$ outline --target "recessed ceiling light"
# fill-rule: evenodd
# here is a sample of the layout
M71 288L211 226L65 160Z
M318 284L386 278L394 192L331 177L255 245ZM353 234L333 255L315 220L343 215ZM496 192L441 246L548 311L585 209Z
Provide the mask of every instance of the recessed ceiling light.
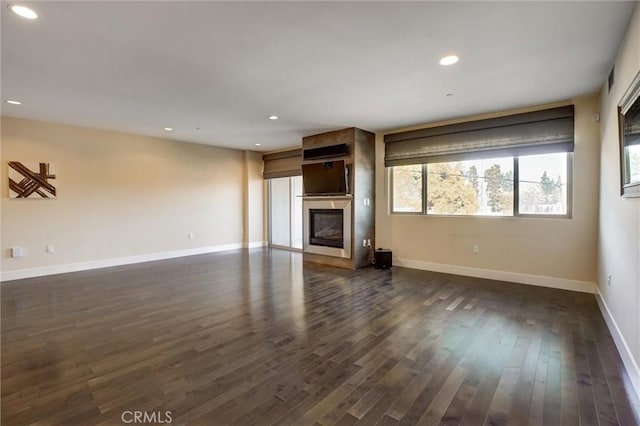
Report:
M15 100L6 100L6 103L14 105L21 105L22 103L22 102Z
M255 146L262 146L262 144L260 143L255 143Z
M452 65L458 62L459 61L459 57L455 55L451 55L443 57L439 60L439 64L445 66Z
M24 18L32 20L37 19L38 17L37 13L31 9L25 6L17 5L9 5L10 9L16 14Z
M278 120L279 117L275 115L272 115L268 117L270 120Z
M169 132L174 130L172 129L174 128L169 127L165 127L162 129Z

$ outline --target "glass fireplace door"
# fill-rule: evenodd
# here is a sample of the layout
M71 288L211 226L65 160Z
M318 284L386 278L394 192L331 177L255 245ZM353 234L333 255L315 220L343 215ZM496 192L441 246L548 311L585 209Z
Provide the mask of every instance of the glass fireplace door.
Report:
M310 219L310 233L309 240L310 244L315 245L339 248L344 248L344 242L343 238L344 232L343 219L344 213L342 209L309 209Z

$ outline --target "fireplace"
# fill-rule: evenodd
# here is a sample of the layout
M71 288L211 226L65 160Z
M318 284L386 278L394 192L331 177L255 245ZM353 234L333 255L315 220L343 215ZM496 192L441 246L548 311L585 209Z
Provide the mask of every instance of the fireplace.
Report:
M304 197L303 203L304 217L304 252L349 259L351 258L351 212L352 198L348 196L339 197L320 196L316 197Z
M340 248L344 248L344 217L344 213L342 209L309 209L309 244L314 245Z
M345 268L355 269L371 265L371 246L375 246L375 219L374 208L376 143L374 134L360 129L348 128L304 137L302 141L302 174L304 191L303 202L303 261Z

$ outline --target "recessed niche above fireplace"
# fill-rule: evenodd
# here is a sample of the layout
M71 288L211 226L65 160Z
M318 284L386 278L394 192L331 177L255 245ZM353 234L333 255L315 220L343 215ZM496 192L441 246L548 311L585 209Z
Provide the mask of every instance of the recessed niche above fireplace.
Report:
M302 171L305 196L303 198L303 231L304 239L303 256L305 261L309 261L354 269L370 265L372 252L375 245L374 218L374 189L375 147L373 134L356 128L350 128L303 138L303 156ZM340 185L336 185L329 175L339 175Z
M349 154L348 146L345 142L341 144L333 145L307 149L303 151L303 159L307 161L310 160L319 160L331 158L333 159L350 155Z

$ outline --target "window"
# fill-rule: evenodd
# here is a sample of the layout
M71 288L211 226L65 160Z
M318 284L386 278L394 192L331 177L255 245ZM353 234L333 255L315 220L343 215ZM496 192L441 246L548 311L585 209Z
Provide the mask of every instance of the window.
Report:
M302 180L301 176L295 176L291 177L269 178L269 243L273 246L298 249L302 249Z
M559 153L454 161L392 167L392 204L391 208L393 213L418 213L430 215L457 215L512 216L537 215L568 217L570 213L569 203L570 169L571 154L564 152Z
M410 165L408 166L400 166L392 168L392 178L394 183L393 200L394 212L406 212L411 213L422 212L423 198L422 194L423 186L423 165Z
M509 216L513 215L513 158L497 158L476 160L427 164L427 214L462 215L488 215Z
M567 153L556 153L554 154L536 155L520 157L518 162L519 168L519 214L567 215L568 209L567 179L568 175Z
M302 153L300 149L263 155L264 167L263 174L268 183L268 214L269 244L272 246L297 249L302 249L302 184L301 171Z
M400 132L385 135L385 167L391 168L391 212L396 213L436 215L537 216L571 217L571 162L575 144L574 107L569 105L560 107L479 120L475 120Z

